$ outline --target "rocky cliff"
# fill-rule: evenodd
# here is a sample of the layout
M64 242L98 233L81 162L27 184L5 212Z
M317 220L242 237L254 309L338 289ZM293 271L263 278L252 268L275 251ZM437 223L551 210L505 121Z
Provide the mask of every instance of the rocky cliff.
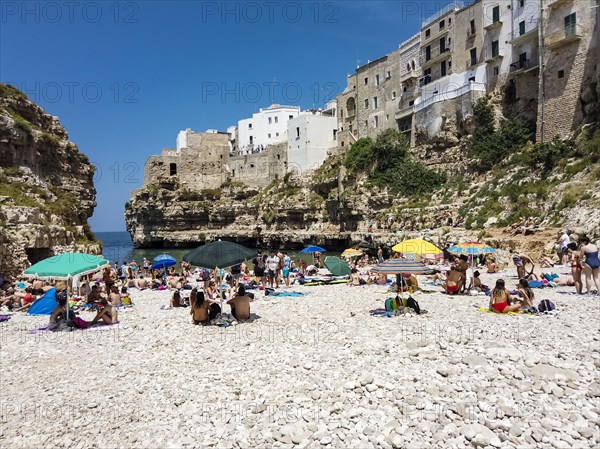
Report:
M0 273L4 275L16 275L29 265L63 250L74 250L98 253L102 250L86 222L94 211L96 193L93 183L94 170L86 156L80 152L75 144L69 141L67 133L56 117L50 115L15 88L0 83Z

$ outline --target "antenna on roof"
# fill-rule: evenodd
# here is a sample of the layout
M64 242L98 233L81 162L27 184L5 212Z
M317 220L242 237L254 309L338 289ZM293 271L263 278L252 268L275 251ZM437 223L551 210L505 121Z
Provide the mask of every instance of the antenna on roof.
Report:
M356 50L356 61L357 65L356 68L358 69L360 66L360 60L358 58L358 47Z

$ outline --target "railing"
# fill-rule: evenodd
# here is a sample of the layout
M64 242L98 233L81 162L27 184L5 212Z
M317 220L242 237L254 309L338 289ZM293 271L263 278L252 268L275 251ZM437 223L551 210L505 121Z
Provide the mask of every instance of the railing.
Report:
M400 82L402 82L406 81L410 79L419 77L420 74L419 71L415 70L411 70L405 73L400 76Z
M519 71L525 71L535 67L539 66L539 59L537 55L533 55L529 58L524 60L519 60L514 62L510 64L509 72L512 73Z
M356 114L356 108L351 109L353 110L348 110L347 112L347 116L346 118L348 119L355 116Z
M414 105L414 112L417 112L429 106L438 102L460 97L465 94L472 91L486 92L486 87L485 83L470 82L456 89L435 94L419 103Z
M570 38L580 38L583 33L582 27L578 24L573 24L566 26L561 29L550 34L546 36L545 41L546 46L551 47L561 42Z
M414 105L410 105L412 106L408 106L401 109L395 113L395 118L398 119L408 115L412 114L414 110Z
M425 27L429 24L435 21L447 13L454 10L461 9L465 6L463 1L456 0L451 3L436 13L430 16L426 19L422 21L421 29Z

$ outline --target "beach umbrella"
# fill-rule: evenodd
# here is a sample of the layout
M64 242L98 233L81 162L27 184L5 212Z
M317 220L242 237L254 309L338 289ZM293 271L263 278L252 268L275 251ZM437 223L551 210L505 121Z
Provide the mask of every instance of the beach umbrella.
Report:
M318 246L309 246L300 251L300 253L304 254L320 252L324 252L326 251L325 249Z
M357 249L351 248L349 248L345 250L344 251L341 255L343 257L350 258L355 257L359 257L363 255L364 254L363 251Z
M177 262L175 258L170 255L166 254L162 254L154 258L154 262L151 267L153 270L166 268L168 267L175 266Z
M346 276L350 274L351 270L347 263L338 257L334 256L329 256L325 258L324 264L327 269L335 276Z
M476 255L494 253L497 251L488 245L480 242L465 242L448 248L448 251L454 254Z
M257 256L257 251L245 247L234 242L222 241L218 240L201 246L183 256L183 260L195 266L207 268L213 268L217 267L222 268L230 267L241 263Z
M420 261L397 259L389 259L377 265L371 269L371 271L384 274L428 274L433 271Z
M392 246L392 250L398 253L409 253L421 255L433 255L442 254L442 250L437 247L431 243L422 239L412 239L401 242L393 247Z
M42 278L58 280L67 280L93 273L110 263L101 257L83 253L74 253L70 252L57 255L43 260L26 269L23 273L26 277L33 278Z

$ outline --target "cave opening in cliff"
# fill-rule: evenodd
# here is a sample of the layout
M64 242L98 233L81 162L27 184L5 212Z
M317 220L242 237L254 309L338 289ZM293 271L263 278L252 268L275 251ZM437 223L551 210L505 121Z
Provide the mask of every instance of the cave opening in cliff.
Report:
M54 255L51 248L25 248L26 253L28 261L32 264L34 264L38 262L48 258Z

